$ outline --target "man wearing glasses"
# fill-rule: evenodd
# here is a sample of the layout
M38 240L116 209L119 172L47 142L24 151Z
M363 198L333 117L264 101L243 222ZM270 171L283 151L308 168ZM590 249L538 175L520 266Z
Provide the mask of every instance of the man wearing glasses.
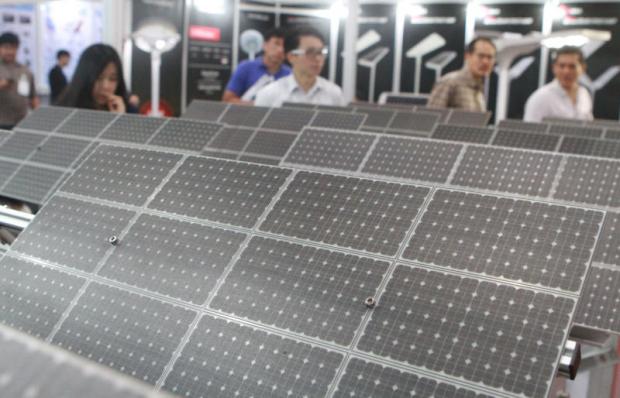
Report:
M453 72L447 74L436 83L433 89L428 102L428 107L451 108L457 108L474 111L486 111L486 101L484 95L484 79L492 72L495 62L496 48L492 41L487 38L479 37L470 42L466 49L465 56L465 65L461 70Z
M255 106L280 107L284 102L307 103L324 105L341 106L346 105L342 91L338 86L319 76L324 65L327 52L324 40L319 32L311 27L300 27L285 38L284 45L287 59L292 67L292 74L270 84L259 91L255 100Z

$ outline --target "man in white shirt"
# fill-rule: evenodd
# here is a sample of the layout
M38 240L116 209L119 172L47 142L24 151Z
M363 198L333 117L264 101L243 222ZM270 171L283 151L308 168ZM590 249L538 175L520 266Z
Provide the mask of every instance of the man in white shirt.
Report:
M545 118L561 118L587 120L593 120L591 97L587 89L579 85L579 78L586 68L584 57L580 49L576 47L563 47L556 52L552 68L555 79L551 82L535 91L526 101L524 120L530 122L540 122Z
M301 27L286 37L284 45L287 59L292 67L292 74L268 85L258 92L254 104L258 106L273 107L279 107L285 102L305 103L338 106L346 105L342 91L338 86L319 76L324 65L327 52L324 40L319 32L311 27Z

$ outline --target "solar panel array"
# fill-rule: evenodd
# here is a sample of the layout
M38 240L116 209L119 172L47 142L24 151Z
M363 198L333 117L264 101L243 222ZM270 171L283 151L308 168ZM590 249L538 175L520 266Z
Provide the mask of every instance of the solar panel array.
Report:
M604 213L583 208L528 200L561 188L561 168L572 156L432 140L306 127L283 156L288 167L272 167L196 156L185 150L147 150L156 133L138 147L109 146L104 139L27 228L1 263L5 284L29 284L20 297L10 297L2 321L179 395L271 395L347 396L371 385L379 393L389 381L392 391L438 394L445 392L486 396L547 396L583 283ZM539 176L535 188L524 186L515 171L505 184L498 169L499 189L479 185L486 177L464 182L459 171L471 169L477 151L484 151L491 165L508 161L532 171L547 167L550 176ZM14 272L16 261L29 277ZM378 300L376 308L366 302L368 297ZM20 309L33 316L19 317Z
M263 146L282 154L284 169L197 157L186 147L167 152L147 150L159 135L153 134L139 148L99 147L35 219L3 262L9 285L25 279L6 270L11 261L37 275L45 272L44 297L54 288L55 303L32 294L27 300L34 315L25 320L9 310L3 321L173 392L184 395L285 395L316 395L347 396L367 390L401 392L494 396L546 396L588 268L591 252L602 222L602 213L581 207L594 205L608 212L600 241L619 242L608 222L612 210L620 207L612 180L618 177L618 161L464 143L307 127L279 149L266 137ZM611 268L609 260L599 263L585 285L588 302L581 300L576 322L610 331L619 326L605 314L611 307L598 286L612 286L613 275L599 275ZM202 125L197 121L178 121L161 143L190 142L201 134L188 134L177 140L176 131L193 131L184 122ZM261 124L286 125L292 118L288 109L264 113ZM118 318L135 319L129 304L145 309L130 330ZM291 369L313 378L301 385L287 372ZM93 339L115 346L112 351L90 346ZM366 297L376 297L380 303L373 310L363 305ZM128 336L126 342L110 341L109 333ZM215 149L241 159L242 151ZM98 324L114 325L116 330L99 331ZM599 245L594 257L610 258ZM515 318L511 307L529 310ZM316 273L308 276L309 264L317 264ZM565 205L533 201L547 198ZM589 180L576 171L595 173ZM136 352L146 352L140 361L134 358ZM463 340L472 345L468 352L462 346ZM255 138L259 129L248 126ZM257 374L255 365L268 370ZM468 307L461 298L471 296ZM95 144L112 142L100 138ZM283 362L280 349L288 354Z
M3 397L87 397L97 398L101 397L120 398L164 398L171 395L157 392L152 388L133 379L122 375L107 368L53 346L46 344L23 333L18 332L10 328L0 325L0 373Z

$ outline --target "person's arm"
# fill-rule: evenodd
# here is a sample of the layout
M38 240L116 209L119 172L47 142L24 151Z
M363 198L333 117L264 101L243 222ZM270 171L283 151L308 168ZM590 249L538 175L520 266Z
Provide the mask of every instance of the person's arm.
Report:
M222 99L223 102L234 103L249 104L253 103L250 101L246 101L241 99L234 91L230 90L225 90Z
M434 86L427 103L427 107L444 108L449 108L450 102L452 95L452 85L446 82L437 82Z
M223 102L238 103L249 103L241 99L241 97L245 91L247 87L246 81L247 79L246 63L241 63L237 68L233 74L225 89L222 99Z
M40 105L40 100L38 96L37 96L34 78L34 77L30 72L29 80L30 78L30 91L29 95L30 103L30 107L33 109L37 109Z

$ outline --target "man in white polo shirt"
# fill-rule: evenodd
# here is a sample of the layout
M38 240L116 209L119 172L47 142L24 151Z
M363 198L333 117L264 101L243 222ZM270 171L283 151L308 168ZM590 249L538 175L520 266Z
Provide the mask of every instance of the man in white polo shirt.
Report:
M587 89L579 85L579 78L584 71L586 66L583 54L578 47L563 47L556 52L552 68L555 79L537 90L526 101L524 120L530 122L540 122L545 118L559 118L589 120L593 120L591 97Z
M342 91L338 86L319 76L324 65L327 52L324 40L317 30L309 26L299 28L286 37L284 45L287 59L292 66L292 74L270 84L259 91L256 97L254 104L258 106L279 107L285 102L305 103L338 106L346 105Z

